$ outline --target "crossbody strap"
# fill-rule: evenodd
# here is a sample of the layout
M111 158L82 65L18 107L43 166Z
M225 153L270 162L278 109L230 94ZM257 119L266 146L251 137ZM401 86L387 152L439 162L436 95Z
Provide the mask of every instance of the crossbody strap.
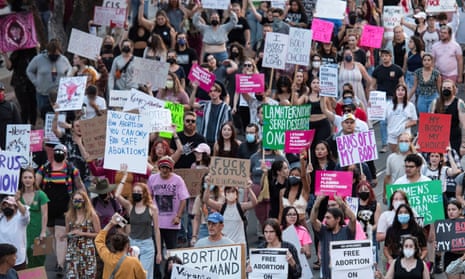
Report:
M109 278L111 279L116 278L114 277L116 273L119 269L122 263L126 257L126 254L124 254L120 259L114 269L112 273Z

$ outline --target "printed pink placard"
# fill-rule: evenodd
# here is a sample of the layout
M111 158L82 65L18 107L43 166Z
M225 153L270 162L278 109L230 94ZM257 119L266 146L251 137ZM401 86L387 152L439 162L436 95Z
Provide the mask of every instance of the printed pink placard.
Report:
M236 74L236 92L239 93L257 93L264 92L264 74L254 74L250 75L240 74Z
M286 131L285 134L285 152L288 153L299 153L304 149L308 148L311 144L313 140L315 132L314 128L313 130L303 131L296 130L292 131Z
M316 41L325 43L329 43L331 41L333 29L334 27L334 23L316 18L314 18L312 22L312 26L313 40Z
M327 195L331 196L337 193L337 195L343 197L352 195L352 186L353 172L349 171L325 171L317 170L315 177L315 195Z
M204 90L208 92L209 92L215 81L215 75L205 70L201 67L196 64L193 64L189 73L188 78L191 81L195 81L199 83L199 87Z
M25 12L21 13L14 13L6 15L0 17L0 38L2 38L0 41L0 52L7 52L22 49L34 48L38 44L35 31L35 27L32 12Z
M380 48L382 44L382 41L384 33L384 27L365 25L363 29L360 41L360 46L365 46L375 48Z
M42 151L44 134L44 130L43 129L41 130L31 130L30 137L30 148L31 152L37 152Z

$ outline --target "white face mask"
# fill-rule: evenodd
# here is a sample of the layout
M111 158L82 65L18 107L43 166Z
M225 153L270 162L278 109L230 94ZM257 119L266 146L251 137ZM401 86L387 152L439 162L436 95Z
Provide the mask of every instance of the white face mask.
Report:
M317 61L313 62L312 63L312 67L315 68L319 68L321 64L321 62Z
M396 211L400 205L405 204L405 202L400 200L396 200L394 201L393 202L393 207Z
M236 201L237 196L235 192L230 192L226 193L226 200L230 202L232 202Z
M414 249L408 248L404 248L403 251L404 256L407 258L409 258L413 256L415 252Z

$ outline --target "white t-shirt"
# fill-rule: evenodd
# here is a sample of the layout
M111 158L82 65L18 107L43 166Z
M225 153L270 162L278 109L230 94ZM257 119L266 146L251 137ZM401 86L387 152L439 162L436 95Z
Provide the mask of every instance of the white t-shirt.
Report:
M96 117L97 115L95 109L91 106L88 98L86 96L84 99L84 104L86 104L86 119L90 119ZM95 102L99 110L106 110L107 108L105 99L99 96L96 96L96 98Z
M0 243L8 243L16 247L17 251L16 256L17 256L15 265L23 264L26 260L26 246L27 242L26 233L27 226L30 220L29 210L26 206L26 212L24 216L18 210L11 220L7 221L5 216L2 214L0 214Z
M388 102L386 110L387 130L388 134L388 143L393 144L397 144L397 139L400 134L404 132L412 133L410 128L405 128L406 122L413 120L418 120L418 119L415 107L411 102L407 102L405 109L403 104L398 104L395 110L393 109L394 105L393 102Z
M356 117L355 124L355 131L353 132L365 132L369 130L367 123L357 118ZM341 130L342 132L342 121L343 117L338 115L334 114L334 124L337 128L337 132L338 134Z
M429 177L422 175L420 177L417 181L411 181L405 176L407 175L403 175L403 176L397 179L394 183L395 184L407 184L420 182L431 181L431 179Z

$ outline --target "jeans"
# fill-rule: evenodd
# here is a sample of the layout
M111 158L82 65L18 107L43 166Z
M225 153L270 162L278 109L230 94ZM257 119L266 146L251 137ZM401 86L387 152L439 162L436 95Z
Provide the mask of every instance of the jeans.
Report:
M417 94L417 112L420 113L425 112L425 113L429 112L430 107L431 103L440 95L437 93L430 95Z
M42 111L50 106L49 96L47 95L43 95L38 93L36 94L37 100L37 106L39 110L39 111L43 112Z
M39 14L41 20L43 25L47 41L49 40L48 35L48 23L50 19L51 15L51 11L49 10L45 11L40 11Z
M387 125L387 121L385 120L381 120L380 123L380 128L381 138L382 146L387 145L388 141ZM392 102L392 97L386 97L386 104Z
M413 87L414 79L414 73L409 71L408 70L405 74L405 82L407 86L408 91L409 90Z
M146 270L147 274L147 279L153 279L154 262L155 252L155 248L154 243L152 238L142 240L138 239L130 239L130 245L132 246L136 246L140 249L140 253L139 255L140 261L144 269Z

